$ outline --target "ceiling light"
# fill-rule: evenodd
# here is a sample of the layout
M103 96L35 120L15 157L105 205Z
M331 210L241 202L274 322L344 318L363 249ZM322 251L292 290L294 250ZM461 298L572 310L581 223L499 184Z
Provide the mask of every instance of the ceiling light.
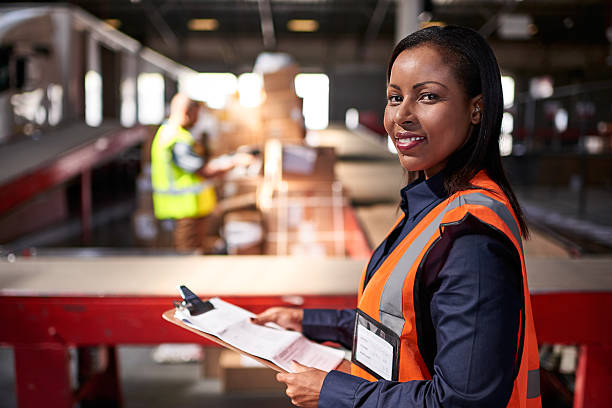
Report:
M310 19L293 19L288 21L287 27L290 31L299 32L314 32L318 30L319 26L318 21Z
M217 29L219 25L218 20L214 19L191 19L188 23L188 28L193 31L213 31Z
M109 19L105 19L104 22L114 28L117 29L121 26L121 21L118 19L113 18Z

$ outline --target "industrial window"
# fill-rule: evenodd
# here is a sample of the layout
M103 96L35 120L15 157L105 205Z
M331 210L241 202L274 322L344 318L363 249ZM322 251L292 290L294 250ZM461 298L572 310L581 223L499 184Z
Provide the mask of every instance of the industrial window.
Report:
M158 73L143 73L138 76L137 84L138 102L138 118L140 123L145 124L160 124L164 118L165 110L164 85L164 79L162 74Z
M329 79L327 75L323 74L298 74L295 78L295 84L296 94L303 99L303 112L305 123L307 129L324 129L328 126L329 118Z

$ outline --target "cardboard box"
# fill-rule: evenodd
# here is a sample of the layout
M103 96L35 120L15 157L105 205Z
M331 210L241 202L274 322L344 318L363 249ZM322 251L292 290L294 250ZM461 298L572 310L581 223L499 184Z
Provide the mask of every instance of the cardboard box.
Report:
M285 389L285 385L276 381L276 371L255 361L230 350L223 350L220 357L220 377L222 390L226 392L263 391L268 391L276 390L281 394Z
M227 246L229 255L259 255L263 254L264 230L263 215L258 211L235 211L224 214L224 224L222 230Z
M223 184L222 192L223 192L222 196L225 198L244 194L255 193L263 181L261 174L256 176L251 176L243 177L232 179L226 178Z
M278 119L289 119L298 122L303 122L302 103L299 99L294 101L280 102L268 102L262 105L260 110L262 119L264 122L264 126L266 121Z
M295 121L291 119L275 119L264 122L263 129L263 139L276 138L285 141L290 141L299 143L303 142L306 132L303 123L300 121Z
M267 241L265 245L264 252L265 255L283 255L313 258L332 257L344 257L347 250L343 250L340 254L337 250L334 242L317 242L309 243L291 242L284 248L280 242L271 241Z
M238 126L232 126L230 131L225 131L220 133L215 143L214 152L213 156L217 156L233 152L241 146L248 145L262 145L264 138L263 128L249 128Z
M291 89L290 91L281 91L267 94L266 100L261 104L260 109L261 119L265 122L269 120L278 119L291 119L297 122L303 122L303 117L302 110L303 106L303 102L302 98L297 97Z
M299 72L299 67L296 65L290 65L280 70L270 73L263 73L263 87L265 92L268 93L283 91L295 91L294 81L295 77Z
M335 184L320 182L297 182L289 185L289 190L284 193L277 192L273 199L273 205L265 211L266 242L265 253L272 255L331 256L346 256L344 221L344 207L346 203L341 191L334 193L332 189Z
M222 347L212 346L203 346L204 357L201 363L201 377L211 379L220 377L220 356L224 350Z
M243 107L236 98L232 98L225 109L217 113L219 124L219 132L215 140L210 142L210 148L213 156L215 156L235 151L239 146L248 145L260 145L263 141L262 125L259 108L251 108Z
M311 169L308 171L299 171L299 165L290 162L292 160L297 162L301 160L305 162L306 158L300 158L299 149L288 146L283 146L283 180L290 181L321 182L331 182L335 180L335 169L336 159L334 147L309 147L301 146L302 149L309 149L317 154ZM300 155L306 156L304 153Z
M303 98L298 97L294 90L295 89L284 89L279 91L269 92L265 93L265 97L263 101L262 100L262 105L273 103L301 103Z

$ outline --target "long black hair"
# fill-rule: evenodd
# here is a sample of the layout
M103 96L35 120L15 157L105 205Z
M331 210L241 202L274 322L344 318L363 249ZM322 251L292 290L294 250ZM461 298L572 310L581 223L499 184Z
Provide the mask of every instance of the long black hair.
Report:
M485 170L489 177L496 182L507 197L516 215L523 237L528 237L528 228L522 211L503 169L499 148L499 139L503 109L503 101L500 72L494 53L484 38L472 29L456 26L433 26L414 32L403 39L395 46L389 61L387 71L387 82L389 81L393 64L400 53L407 49L423 46L432 46L441 52L444 62L451 66L457 79L463 87L469 99L482 94L482 107L480 124L474 125L468 141L448 158L445 170L445 187L450 194L475 187L469 182L481 170ZM408 172L410 181L418 178L422 172Z

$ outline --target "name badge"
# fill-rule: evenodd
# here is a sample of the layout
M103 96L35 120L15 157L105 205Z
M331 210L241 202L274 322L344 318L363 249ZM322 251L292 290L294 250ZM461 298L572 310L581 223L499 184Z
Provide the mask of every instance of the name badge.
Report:
M382 379L398 381L399 356L400 338L392 330L373 319L362 311L357 308L353 345L352 362L378 379Z

